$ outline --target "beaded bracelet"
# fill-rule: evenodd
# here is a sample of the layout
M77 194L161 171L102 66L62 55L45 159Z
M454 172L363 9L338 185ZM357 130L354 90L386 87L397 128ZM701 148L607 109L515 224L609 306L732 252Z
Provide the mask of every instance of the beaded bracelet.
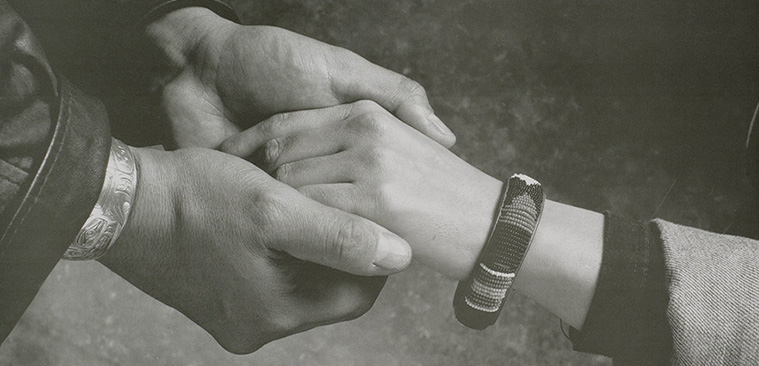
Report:
M65 252L63 259L72 260L87 260L100 258L110 248L119 236L128 219L136 189L137 181L137 167L133 155L126 144L116 139L112 139L111 149L104 182L98 199L89 217L81 229L74 241Z
M526 175L514 174L504 186L501 204L489 238L480 254L475 268L467 279L459 282L454 298L453 306L457 320L469 328L481 330L495 323L501 311L514 279L531 243L543 209L544 195L541 184Z

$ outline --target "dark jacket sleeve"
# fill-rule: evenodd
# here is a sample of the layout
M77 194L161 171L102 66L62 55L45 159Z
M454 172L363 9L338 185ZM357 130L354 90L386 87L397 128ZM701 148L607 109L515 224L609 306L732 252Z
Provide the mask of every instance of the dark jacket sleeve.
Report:
M570 337L576 350L602 354L612 357L616 365L759 365L759 241L741 237L712 233L659 220L639 224L607 213L604 231L604 252L596 290L582 331L571 329Z
M120 76L120 67L133 67L135 61L140 61L143 50L135 49L143 28L147 23L171 11L179 8L195 6L205 7L232 21L238 21L237 15L231 7L219 0L105 0L101 1L81 0L7 0L33 31L44 48L49 59L55 63L57 71L68 77L89 93L98 95L116 92L121 87L110 82L115 76Z
M48 58L54 65L57 73L64 75L88 95L96 96L107 108L111 117L111 128L114 136L133 145L153 145L165 142L170 132L162 122L157 103L158 91L154 89L156 76L169 72L164 66L165 58L147 42L143 42L142 31L149 22L179 8L194 6L205 7L232 21L238 20L234 11L222 1L213 0L7 0L30 27L45 50Z
M82 93L59 74L71 74L88 92L109 100L110 92L124 89L108 76L119 65L130 65L131 60L120 60L130 56L130 43L140 25L178 8L193 6L205 7L230 20L238 21L234 11L220 0L141 0L107 1L0 0L0 231L0 342L6 338L90 213L102 187L110 146L109 123L105 108L101 102ZM56 73L45 54L55 63Z
M27 25L5 0L0 0L0 233L0 341L6 338L90 213L99 194L104 177L111 140L105 110L99 102L85 96L72 87L67 81L55 75L40 46Z
M571 329L570 336L575 350L606 355L613 358L615 365L668 365L672 347L671 332L667 318L668 291L665 276L665 262L659 232L655 226L628 220L606 212L604 224L604 238L602 262L595 293L582 330Z

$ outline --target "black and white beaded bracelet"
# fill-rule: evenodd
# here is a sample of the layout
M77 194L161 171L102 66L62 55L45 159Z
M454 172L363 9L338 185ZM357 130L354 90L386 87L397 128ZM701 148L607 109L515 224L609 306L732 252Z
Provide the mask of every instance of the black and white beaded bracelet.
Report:
M456 317L461 323L470 328L481 330L495 323L504 304L514 279L528 250L541 216L545 197L540 183L525 175L514 174L504 186L501 204L489 238L482 251L475 267L469 277L458 284L453 303Z

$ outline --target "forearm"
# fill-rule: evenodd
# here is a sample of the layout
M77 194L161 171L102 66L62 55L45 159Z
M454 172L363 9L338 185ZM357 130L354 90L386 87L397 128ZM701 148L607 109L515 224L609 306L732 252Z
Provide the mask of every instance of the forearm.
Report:
M602 258L603 244L604 216L598 213L548 200L546 200L543 214L530 247L514 284L514 288L531 298L575 328L581 329L594 295Z
M632 364L658 364L667 359L672 343L666 315L667 294L661 243L657 233L648 230L646 225L609 214L605 215L548 200L545 204L542 217L534 235L532 244L515 279L514 288L539 303L574 328L570 333L575 349L609 356L620 362L633 362Z
M661 242L657 232L647 229L647 225L608 214L604 215L594 212L546 200L541 221L536 230L532 243L514 283L514 288L531 298L572 326L570 333L576 350L607 355L622 363L641 364L659 364L666 361L671 347L671 335L666 315L667 293Z

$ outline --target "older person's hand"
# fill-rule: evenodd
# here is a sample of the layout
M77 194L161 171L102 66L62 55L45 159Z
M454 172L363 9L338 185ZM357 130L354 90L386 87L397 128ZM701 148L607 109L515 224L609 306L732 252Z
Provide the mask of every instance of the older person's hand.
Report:
M442 146L402 123L380 106L370 101L361 101L351 104L316 110L279 114L225 141L221 147L222 151L253 160L279 180L294 187L307 196L328 205L369 218L408 240L414 251L414 257L453 278L464 278L470 271L488 235L502 183L473 167Z
M376 104L364 101L356 103L318 110L280 114L222 143L222 150L248 158L266 169L279 180L294 187L307 196L328 205L369 218L407 239L419 261L452 278L463 279L470 273L487 239L499 200L502 183L473 167L433 141L405 125ZM581 328L593 297L602 254L604 218L601 214L547 200L541 221L514 286L577 328Z
M276 113L324 107L365 99L373 100L411 126L449 148L455 141L455 137L433 112L423 88L415 81L376 65L345 49L329 45L276 27L258 26L242 26L223 19L209 10L201 8L187 8L174 11L152 23L146 29L147 38L165 56L166 66L158 69L170 71L156 76L160 83L162 106L171 126L176 147L192 146L214 148L227 137Z
M101 260L106 266L148 294L177 309L209 332L226 349L235 353L250 353L270 341L317 326L355 318L369 309L382 288L387 275L402 270L410 261L410 249L405 241L370 221L315 202L276 180L246 161L217 151L204 149L182 149L175 153L133 148L140 170L138 189L129 222L113 247Z

